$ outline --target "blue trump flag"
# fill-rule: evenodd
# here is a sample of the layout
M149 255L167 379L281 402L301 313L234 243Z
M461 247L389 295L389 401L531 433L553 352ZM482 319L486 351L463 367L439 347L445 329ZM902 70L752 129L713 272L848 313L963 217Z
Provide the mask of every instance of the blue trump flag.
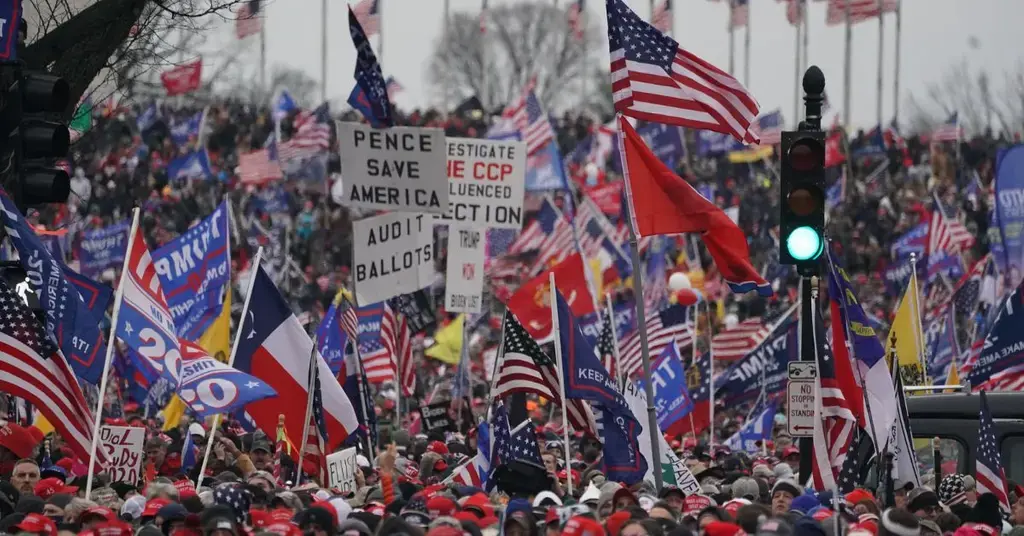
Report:
M85 381L94 384L99 383L103 371L106 348L97 317L90 312L81 295L65 275L63 264L60 260L54 259L4 190L0 190L3 223L7 233L18 252L21 265L26 272L28 281L38 295L40 305L45 311L47 332L52 336L76 374Z
M715 384L716 393L726 405L733 405L747 401L754 400L763 393L769 396L782 392L788 383L788 362L799 359L798 348L798 322L791 317L780 321L771 334L756 348L734 364L718 378Z
M394 126L394 121L392 108L387 91L387 86L379 64L365 33L350 6L349 11L349 27L352 40L357 52L357 57L354 75L357 86L361 88L367 98L369 109L376 124L389 127Z
M278 94L274 100L272 107L272 116L275 121L280 121L293 111L298 109L298 105L297 105L287 89L283 89Z
M220 313L225 289L230 282L229 217L227 204L223 203L206 218L178 237L153 252L152 257L158 274L165 290L167 302L179 336L187 340L197 340L213 322Z
M995 173L995 216L997 220L1000 237L1002 258L997 258L997 262L1002 272L1010 283L1020 281L1024 270L1024 196L1024 145L1019 144L1001 150L997 153Z
M734 451L741 450L748 452L757 452L763 443L771 438L774 425L774 418L778 408L778 402L772 402L752 418L738 431L725 441L725 445Z
M198 139L206 111L201 111L184 120L174 122L170 129L170 134L175 145L180 147L186 145L189 141L193 137Z
M563 190L568 189L568 183L561 154L554 140L548 143L547 147L527 156L527 170L525 182L525 188L527 192L550 190Z
M642 429L625 399L596 355L593 347L587 343L579 324L565 299L556 291L555 296L558 315L558 344L561 354L561 372L565 379L565 398L589 400L602 412L605 473L610 480L633 484L643 479L648 469L646 461L640 452L637 441Z
M19 34L18 27L19 23L22 19L22 4L21 0L4 0L0 5L0 46L0 61L9 62L13 62L17 59L17 39Z
M77 248L81 271L84 275L92 277L111 267L119 267L124 260L130 226L130 221L124 221L109 226L94 230L83 232Z
M694 400L689 396L684 396L688 393L687 384L687 373L678 350L677 344L668 344L663 350L659 357L652 366L651 373L657 419L660 429L667 432L678 422L691 413L694 407ZM643 388L643 380L637 383Z
M87 309L94 314L95 319L103 319L107 309L113 297L113 289L107 285L96 281L88 277L73 271L65 265L63 265L63 271L65 276L68 280L78 291Z
M341 327L339 319L340 310L336 303L332 303L320 324L317 330L316 337L318 350L333 374L337 377L344 367L345 349L347 338Z
M167 177L171 180L202 179L211 178L215 176L210 168L209 157L205 148L198 148L172 160L167 165Z

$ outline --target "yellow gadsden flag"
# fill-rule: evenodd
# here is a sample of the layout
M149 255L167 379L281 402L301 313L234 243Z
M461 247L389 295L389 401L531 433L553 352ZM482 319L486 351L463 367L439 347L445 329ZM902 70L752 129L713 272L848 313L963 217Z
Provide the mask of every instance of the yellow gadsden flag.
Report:
M921 328L920 313L920 304L916 278L911 277L896 313L888 336L885 341L887 363L892 367L890 356L893 347L892 338L895 333L896 340L895 348L899 366L907 385L925 385L925 379L921 364L921 357L923 353L924 335Z
M465 314L460 314L457 318L447 325L437 330L434 337L435 341L434 345L429 348L425 351L425 355L443 362L450 365L455 365L459 363L463 341L463 326L465 318Z
M230 354L231 294L230 289L226 289L226 293L221 312L197 342L211 356L224 363L228 362ZM163 431L167 431L178 427L185 412L186 406L177 395L173 395L170 401L163 411L164 417Z

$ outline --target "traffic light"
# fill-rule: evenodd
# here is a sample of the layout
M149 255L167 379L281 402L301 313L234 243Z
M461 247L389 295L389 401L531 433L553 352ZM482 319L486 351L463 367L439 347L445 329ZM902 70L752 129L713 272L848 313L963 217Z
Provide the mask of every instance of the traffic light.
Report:
M13 164L4 186L21 210L40 204L66 202L70 192L70 177L66 171L55 166L53 160L67 157L70 141L70 132L62 117L70 101L70 87L64 79L50 75L24 71L18 66L8 66L3 77L5 87L0 114L0 139L5 157L9 156Z
M816 275L819 270L820 260L825 247L824 231L825 201L825 133L821 131L782 132L781 145L781 206L780 229L780 263L786 265L796 265L800 274L806 276Z

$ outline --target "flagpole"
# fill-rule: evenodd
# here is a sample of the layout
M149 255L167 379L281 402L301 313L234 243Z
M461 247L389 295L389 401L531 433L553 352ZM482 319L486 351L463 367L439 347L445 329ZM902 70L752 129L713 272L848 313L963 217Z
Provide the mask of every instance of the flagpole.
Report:
M714 354L712 341L713 335L713 331L711 317L710 303L705 300L705 307L707 327L707 334L709 346L709 359L708 382L710 386L709 391L709 414L710 418L709 423L709 444L712 448L715 443L715 424L714 420L715 412L715 393L713 376L714 366ZM699 310L699 301L698 303L698 312Z
M917 258L916 253L911 252L911 261L912 271L911 275L915 293L912 304L911 312L914 324L912 327L915 331L914 336L918 362L921 367L922 379L927 386L931 383L928 378L925 357L923 351L921 338L923 331L919 309L920 295L916 270ZM937 209L942 210L942 206L938 206Z
M801 54L801 33L807 31L804 28L806 18L801 17L794 26L795 27L794 48L795 51L794 56L795 81L793 99L794 110L792 118L798 122L800 115L799 98L801 94L801 67L802 63ZM793 3L801 0L789 0Z
M444 0L443 9L443 49L446 50L450 39L449 33L450 29L450 0ZM449 110L448 102L449 89L449 82L448 77L444 77L442 89L443 93L442 98L442 108L446 118Z
M729 62L728 71L730 75L734 75L735 57L735 48L734 35L735 31L733 18L735 9L735 0L729 0L729 21L728 25L729 47Z
M549 275L549 303L551 311L552 327L552 333L555 339L554 346L558 372L560 394L562 402L562 420L565 466L570 469L570 452L568 410L567 411L568 401L565 386L565 369L563 365L564 356L562 356L559 323L556 299L557 289L553 270ZM567 488L568 496L573 495L573 481L570 470Z
M260 24L260 72L260 85L262 90L268 90L266 76L266 41L265 24Z
M366 436L366 456L372 459L376 454L374 448L375 439L372 436L372 431L369 424L369 409L366 405L366 399L367 393L364 378L365 374L358 356L358 341L353 341L353 347L356 348L356 361L354 364L358 366L356 376L361 408L366 424L367 429Z
M744 85L749 87L751 40L751 22L752 18L749 11L749 5L748 8L748 13L746 18L744 44Z
M377 13L378 21L378 64L383 68L384 60L384 11L383 7L385 2L382 0L377 0L378 14Z
M851 63L852 55L852 41L851 0L847 0L845 6L845 21L846 25L845 30L844 75L844 106L843 115L844 128L849 128L851 115L850 111L851 105L851 101L852 67Z
M93 480L102 419L103 408L108 380L109 372L116 343L116 334L120 310L123 300L124 281L128 272L130 255L126 253L122 268L121 277L116 291L111 319L111 326L107 342L107 349L100 384L93 425L93 432L89 458L86 488L86 497L90 496L93 484ZM139 210L137 206L133 210L133 215L128 244L130 244L138 230Z
M895 61L893 87L894 89L894 103L893 120L897 121L899 116L900 98L900 89L901 47L901 18L902 4L901 0L897 0L895 20Z
M298 461L296 474L297 476L293 485L293 490L299 486L301 481L303 460L308 443L309 430L312 414L315 391L316 376L318 372L317 367L317 342L314 336L312 340L312 346L309 358L308 372L307 377L307 400L301 444L298 454ZM402 386L398 385L398 391L400 392ZM321 486L325 483L319 482ZM311 479L313 475L309 475Z
M807 9L808 11L808 0L797 0L801 2L801 13L803 30L802 41L803 54L802 65L802 70L806 70L809 66L809 19Z
M877 77L877 90L876 119L878 127L882 129L883 106L884 50L884 0L878 0L878 7L879 11L878 20L878 27L879 31L878 42Z
M241 320L238 327L237 327L228 362L228 367L233 367L240 340L242 335L242 325L250 306L250 299L257 272L260 266L263 254L263 247L259 246L250 271L248 286L241 314ZM201 487L205 476L205 473L215 439L216 432L220 424L221 416L218 412L214 417L209 431L207 435L208 438L205 451L196 485L197 489Z
M626 382L626 375L618 372L621 368L621 361L619 343L614 315L614 310L611 299L610 293L606 291L605 296L606 305L608 312L608 317L611 324L610 328L613 344L613 353L615 360L615 371L607 371L611 374L618 377L620 390L623 390Z
M322 0L321 5L321 88L320 86L321 100L327 101L327 82L328 32L328 0Z

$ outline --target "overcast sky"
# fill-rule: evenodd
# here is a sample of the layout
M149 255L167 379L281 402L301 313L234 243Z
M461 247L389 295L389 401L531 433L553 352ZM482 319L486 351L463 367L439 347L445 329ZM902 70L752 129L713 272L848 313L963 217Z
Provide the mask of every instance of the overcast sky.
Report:
M1003 72L1014 69L1024 56L1021 46L1021 23L1024 19L1024 0L903 0L902 32L901 115L907 116L906 94L923 95L928 84L936 82L951 65L966 57L978 69L988 69L999 88ZM383 0L384 73L395 76L407 90L396 101L403 108L430 104L426 72L430 54L441 33L444 0ZM749 85L765 111L781 107L787 119L792 119L794 82L794 30L785 20L785 4L774 0L751 1L751 64ZM267 69L284 64L302 69L314 78L320 79L321 49L320 17L322 0L270 0L267 6ZM724 69L728 66L727 4L702 0L676 0L675 5L675 36L682 46ZM852 114L854 126L873 126L876 114L876 79L879 31L877 20L854 25ZM845 31L843 26L825 27L825 2L810 3L810 60L824 70L834 111L842 107L843 64ZM328 0L328 98L343 99L353 87L354 52L348 33L345 0ZM883 117L892 117L895 29L895 15L886 15L884 33L884 72ZM222 25L206 47L221 47L234 38L231 23ZM481 0L450 0L452 11L478 12ZM741 78L743 71L743 30L736 30L736 72ZM604 28L604 1L587 0L588 17L598 18ZM649 16L648 0L631 0L630 4L644 19ZM246 61L258 63L258 38L253 38ZM593 51L607 65L607 48ZM520 0L490 0L491 5L510 4Z

